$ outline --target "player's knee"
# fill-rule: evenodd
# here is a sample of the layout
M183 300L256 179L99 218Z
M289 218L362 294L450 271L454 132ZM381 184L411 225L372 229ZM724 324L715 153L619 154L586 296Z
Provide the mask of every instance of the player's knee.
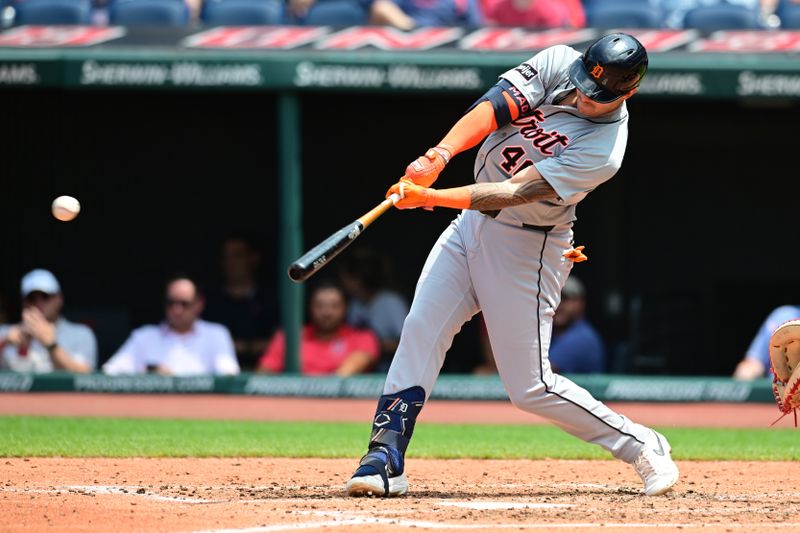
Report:
M510 391L509 396L512 404L518 408L526 411L533 412L540 408L544 404L548 397L548 393L544 384L540 382L524 390L514 391Z

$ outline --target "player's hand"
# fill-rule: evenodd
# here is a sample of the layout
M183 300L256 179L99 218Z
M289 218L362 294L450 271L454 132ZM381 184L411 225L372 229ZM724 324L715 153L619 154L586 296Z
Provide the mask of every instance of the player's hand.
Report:
M451 152L446 146L438 146L428 150L424 155L419 157L407 166L403 177L418 185L425 187L429 187L435 182L439 175L451 158Z
M584 246L577 246L579 247L572 248L564 253L563 256L573 262L582 262L588 260L588 258L583 252Z
M22 324L23 330L38 341L43 345L48 346L55 342L55 328L54 324L50 323L38 308L31 306L22 310Z
M398 194L400 199L394 206L400 209L409 209L421 207L428 209L433 209L434 190L416 184L406 178L401 178L399 182L391 186L386 195L387 199L391 194Z

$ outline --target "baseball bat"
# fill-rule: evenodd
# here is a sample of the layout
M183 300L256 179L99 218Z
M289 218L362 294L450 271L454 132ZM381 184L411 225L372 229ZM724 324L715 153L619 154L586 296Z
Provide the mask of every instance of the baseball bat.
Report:
M306 280L318 271L355 240L366 228L400 199L399 194L392 194L375 207L354 221L334 233L300 257L290 265L288 272L289 278L298 283Z

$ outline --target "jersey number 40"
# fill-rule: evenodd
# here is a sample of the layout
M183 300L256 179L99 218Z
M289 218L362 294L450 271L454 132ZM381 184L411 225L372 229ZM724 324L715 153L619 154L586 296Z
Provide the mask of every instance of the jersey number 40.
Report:
M533 163L530 159L526 159L520 165L520 161L526 153L523 147L519 146L506 146L502 151L503 161L500 166L511 175L513 175L522 170L532 165Z

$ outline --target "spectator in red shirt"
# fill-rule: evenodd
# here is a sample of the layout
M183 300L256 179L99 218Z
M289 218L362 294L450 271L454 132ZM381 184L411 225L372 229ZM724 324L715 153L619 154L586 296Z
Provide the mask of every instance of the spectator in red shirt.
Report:
M303 375L335 375L343 377L366 372L372 368L379 358L379 341L373 332L354 328L346 324L347 308L346 298L342 288L331 282L323 282L316 286L311 293L309 303L310 323L302 328L300 343L300 370ZM259 372L282 372L285 366L285 337L283 332L277 332L259 361Z

